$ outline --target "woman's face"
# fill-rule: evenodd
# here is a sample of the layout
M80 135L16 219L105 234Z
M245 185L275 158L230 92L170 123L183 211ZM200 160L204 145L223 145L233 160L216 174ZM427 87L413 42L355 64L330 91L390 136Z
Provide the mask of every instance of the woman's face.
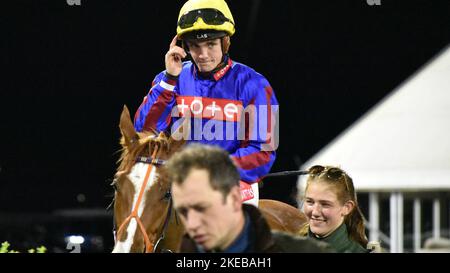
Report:
M345 204L341 204L336 193L336 188L331 186L325 182L315 181L310 183L306 190L304 208L304 213L308 219L311 231L315 234L321 237L325 237L329 235L343 223L344 217L350 213L353 208L353 202L348 200Z

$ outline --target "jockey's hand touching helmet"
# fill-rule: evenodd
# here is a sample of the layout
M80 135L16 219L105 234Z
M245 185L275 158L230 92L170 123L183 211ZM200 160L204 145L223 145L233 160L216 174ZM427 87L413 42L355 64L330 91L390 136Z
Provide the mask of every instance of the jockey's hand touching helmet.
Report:
M187 54L184 49L176 45L177 39L178 39L176 34L170 44L169 49L165 56L165 60L166 72L173 76L177 76L181 73L182 67L182 59L186 57L188 55Z

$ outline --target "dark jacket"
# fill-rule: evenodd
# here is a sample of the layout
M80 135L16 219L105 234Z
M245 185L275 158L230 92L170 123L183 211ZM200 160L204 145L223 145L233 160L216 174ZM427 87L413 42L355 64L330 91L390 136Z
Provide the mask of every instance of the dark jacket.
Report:
M308 236L314 238L319 241L328 243L329 245L339 253L366 253L369 251L358 243L352 240L349 236L345 222L342 225L328 236L323 238L317 238L309 229Z
M251 247L253 253L311 253L334 252L327 244L305 237L291 235L283 232L271 231L266 221L257 208L251 205L243 204L243 211L249 216L251 228L252 239L251 241L253 245ZM199 252L194 241L186 234L183 238L182 244L180 252L197 253Z

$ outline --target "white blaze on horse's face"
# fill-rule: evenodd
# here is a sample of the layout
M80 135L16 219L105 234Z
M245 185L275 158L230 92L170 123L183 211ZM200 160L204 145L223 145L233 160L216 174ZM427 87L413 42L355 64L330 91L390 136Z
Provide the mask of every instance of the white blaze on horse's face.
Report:
M144 181L148 168L152 168L151 172L149 176L149 180L144 191L141 202L138 209L138 217L140 218L142 215L145 203L146 194L157 178L156 169L154 166L153 169L151 164L141 163L136 163L133 167L128 175L129 180L131 181L134 187L135 193L133 199L133 204L129 213L131 213L135 208L138 198L139 194L144 183ZM135 218L132 218L129 223L126 231L127 235L125 241L117 241L115 246L112 253L129 253L137 230L137 222Z

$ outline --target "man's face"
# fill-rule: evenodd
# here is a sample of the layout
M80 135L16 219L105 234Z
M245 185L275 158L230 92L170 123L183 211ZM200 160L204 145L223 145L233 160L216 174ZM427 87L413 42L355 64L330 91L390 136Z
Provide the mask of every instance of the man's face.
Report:
M221 61L223 56L222 51L221 38L214 39L205 41L188 41L187 44L189 48L189 51L200 72L209 72L216 68Z
M206 170L200 169L192 169L184 182L180 185L174 183L172 186L172 191L175 208L179 214L186 229L189 235L195 242L206 250L219 249L226 249L234 240L240 231L239 218L242 214L239 188L237 185L225 198L222 193L212 188L209 181L209 174Z

